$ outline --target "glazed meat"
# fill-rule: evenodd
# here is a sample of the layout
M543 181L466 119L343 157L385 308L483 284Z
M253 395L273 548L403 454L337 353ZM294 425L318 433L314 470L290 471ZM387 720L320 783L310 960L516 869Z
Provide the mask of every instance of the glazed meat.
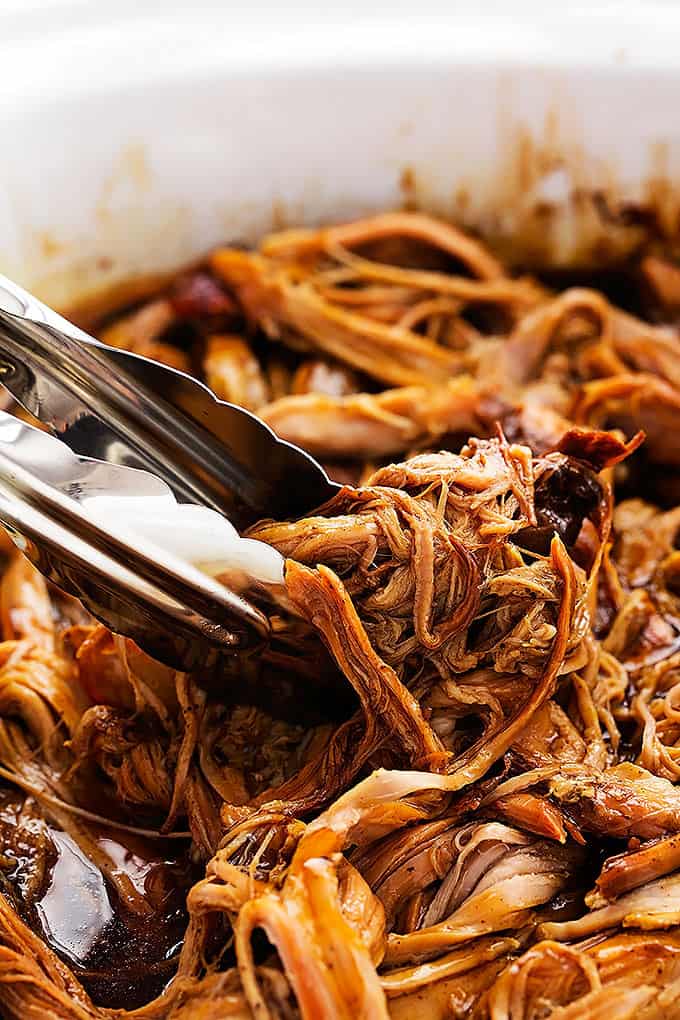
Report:
M548 283L511 272L482 245L453 226L419 213L394 212L338 226L278 232L253 249L221 247L199 265L103 316L97 327L103 340L196 373L222 398L256 411L280 435L317 455L343 488L303 520L260 520L247 533L283 553L290 611L271 610L271 639L241 660L226 660L189 676L175 672L109 631L49 584L16 552L8 552L0 585L0 1014L8 1020L218 1020L667 1020L680 1016L680 489L680 267L654 252L629 271L641 285L639 317L596 288L579 286L556 292Z

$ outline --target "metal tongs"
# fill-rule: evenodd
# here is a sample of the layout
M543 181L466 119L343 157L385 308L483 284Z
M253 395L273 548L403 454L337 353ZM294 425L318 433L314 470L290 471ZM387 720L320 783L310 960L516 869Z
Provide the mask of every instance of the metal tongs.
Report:
M253 413L219 400L205 385L184 373L135 354L103 345L5 277L0 276L0 382L52 435L0 411L0 519L15 541L47 578L82 601L89 611L113 630L130 637L151 654L178 669L194 669L220 653L238 653L267 638L269 626L262 599L274 594L259 576L241 577L238 591L216 581L193 566L139 538L112 533L81 509L84 496L106 494L158 497L171 493L178 502L202 505L222 513L240 530L262 517L289 518L307 513L330 498L339 488L309 454L281 439Z

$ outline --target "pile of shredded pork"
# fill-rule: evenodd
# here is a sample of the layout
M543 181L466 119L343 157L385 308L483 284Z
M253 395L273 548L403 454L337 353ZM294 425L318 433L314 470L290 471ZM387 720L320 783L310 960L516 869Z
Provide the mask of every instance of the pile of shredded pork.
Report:
M177 674L93 620L8 547L0 592L0 1014L6 1020L237 1020L577 1020L651 1020L680 1017L680 565L680 268L654 254L603 278L598 289L513 275L475 240L442 221L401 211L322 230L290 230L267 237L256 251L232 246L104 315L96 325L102 339L201 375L220 397L255 410L282 436L311 450L345 486L333 500L302 521L259 521L248 533L282 551L293 614L272 617L272 640L233 671Z

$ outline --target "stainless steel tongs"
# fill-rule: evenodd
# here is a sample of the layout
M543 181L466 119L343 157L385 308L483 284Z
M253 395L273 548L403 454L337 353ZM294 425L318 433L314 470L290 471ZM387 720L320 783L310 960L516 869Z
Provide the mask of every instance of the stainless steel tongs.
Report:
M238 567L238 590L217 582L180 557L158 548L152 540L100 522L84 509L90 496L169 498L206 507L225 515L239 530L263 516L286 518L299 516L328 500L338 488L309 454L281 440L254 414L219 400L204 384L185 374L145 358L101 344L4 277L0 276L0 380L25 409L51 430L52 436L0 411L0 518L17 544L49 579L81 600L94 616L166 663L191 670L219 652L238 652L267 637L269 625L261 601L278 594L270 580Z

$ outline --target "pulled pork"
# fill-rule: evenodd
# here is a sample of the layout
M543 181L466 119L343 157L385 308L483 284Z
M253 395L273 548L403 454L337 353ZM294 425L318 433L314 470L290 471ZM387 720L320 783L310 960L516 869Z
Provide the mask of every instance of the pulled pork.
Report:
M537 280L512 276L479 242L426 215L397 212L320 230L289 230L265 238L258 249L220 248L206 262L94 322L102 339L200 375L219 396L257 411L279 434L318 455L344 488L302 521L258 521L248 533L283 553L292 615L273 616L270 644L225 673L176 674L91 619L16 554L9 555L0 583L0 1011L7 1020L197 1020L222 1017L264 1020L454 1020L660 1020L680 1016L680 444L680 268L653 255L626 282L626 312L599 290L576 286L557 293ZM631 313L632 279L638 280L639 318Z

